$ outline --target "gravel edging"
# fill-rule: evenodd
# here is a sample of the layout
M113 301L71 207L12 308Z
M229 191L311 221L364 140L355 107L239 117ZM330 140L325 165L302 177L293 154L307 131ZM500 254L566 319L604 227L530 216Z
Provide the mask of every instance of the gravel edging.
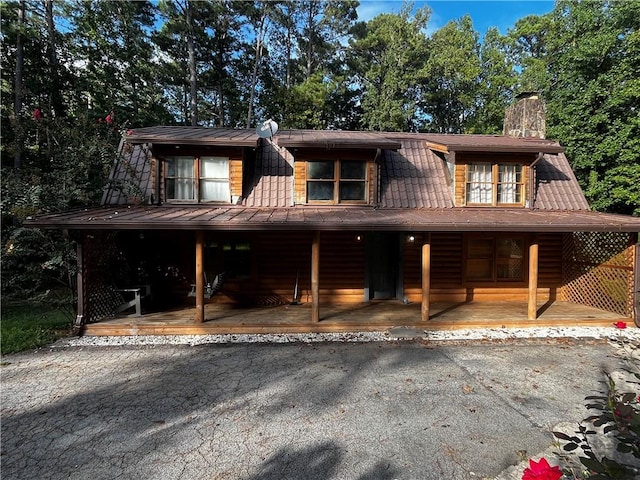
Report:
M444 331L433 331L418 329L414 327L397 327L388 331L380 332L318 333L282 334L214 334L192 335L150 335L128 336L95 336L73 337L59 340L52 346L57 348L78 347L178 345L194 346L212 344L287 343L318 343L331 342L354 343L416 340L428 342L468 342L518 340L558 340L562 339L585 340L623 340L640 343L640 328L590 327L545 327L523 328L470 329Z

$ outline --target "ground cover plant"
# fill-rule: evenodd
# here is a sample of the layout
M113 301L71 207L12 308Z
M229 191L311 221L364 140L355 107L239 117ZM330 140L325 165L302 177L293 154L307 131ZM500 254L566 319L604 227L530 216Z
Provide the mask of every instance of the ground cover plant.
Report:
M623 366L620 372L603 372L603 389L596 394L585 397L586 407L590 415L577 425L576 431L572 434L556 431L552 433L558 440L558 466L550 466L544 457L538 463L530 459L530 465L523 473L522 480L611 480L616 479L631 480L640 478L640 345L617 340L623 362ZM619 322L614 325L619 329L626 328L625 322Z
M3 305L0 326L0 351L3 355L37 348L50 343L57 339L70 334L72 326L73 314L70 308L56 305L33 303L31 304Z

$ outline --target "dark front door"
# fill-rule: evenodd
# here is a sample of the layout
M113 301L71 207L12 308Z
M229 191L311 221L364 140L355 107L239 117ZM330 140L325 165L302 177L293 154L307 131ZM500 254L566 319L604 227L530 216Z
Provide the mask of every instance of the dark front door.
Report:
M396 287L397 283L399 250L398 243L398 235L395 233L377 233L370 233L368 239L368 278L369 294L368 299L389 299L396 298Z

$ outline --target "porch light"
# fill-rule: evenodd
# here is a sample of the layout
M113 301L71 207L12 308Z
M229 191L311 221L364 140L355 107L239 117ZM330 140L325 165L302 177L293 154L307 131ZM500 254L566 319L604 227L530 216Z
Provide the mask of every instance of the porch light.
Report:
M412 243L415 242L415 236L411 234L407 236L407 241L408 243Z
M357 242L361 242L362 238L361 235L357 235L355 238L355 239Z

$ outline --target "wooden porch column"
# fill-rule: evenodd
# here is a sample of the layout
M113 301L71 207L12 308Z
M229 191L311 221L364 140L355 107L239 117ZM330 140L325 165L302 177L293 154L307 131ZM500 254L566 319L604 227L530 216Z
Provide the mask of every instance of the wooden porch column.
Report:
M196 260L196 311L195 319L196 323L203 323L205 318L204 309L204 231L196 231L196 250L195 254Z
M311 280L312 302L312 308L311 319L312 323L316 323L320 321L319 310L319 279L320 257L320 231L315 231L313 236L312 251Z
M422 279L421 318L422 321L428 321L430 313L430 278L431 268L430 247L431 235L429 232L426 236L422 249L421 265Z
M535 320L537 317L537 289L538 285L539 255L539 245L537 236L532 236L529 248L529 270L528 301L528 320Z
M633 290L632 295L633 307L632 309L634 322L636 326L640 327L640 234L632 234L632 241L636 242L633 248L633 268L632 272L633 278Z

